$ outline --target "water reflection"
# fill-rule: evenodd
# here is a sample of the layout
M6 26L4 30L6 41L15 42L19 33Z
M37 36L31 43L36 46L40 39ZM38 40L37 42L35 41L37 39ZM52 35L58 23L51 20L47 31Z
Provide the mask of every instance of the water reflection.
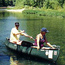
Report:
M16 58L11 56L10 59L10 65L18 65L18 61L13 58Z
M20 55L21 56L11 56L10 59L10 65L56 65L56 63L48 62L49 61L42 59L44 60L40 59L34 58L27 56L29 57L25 57Z

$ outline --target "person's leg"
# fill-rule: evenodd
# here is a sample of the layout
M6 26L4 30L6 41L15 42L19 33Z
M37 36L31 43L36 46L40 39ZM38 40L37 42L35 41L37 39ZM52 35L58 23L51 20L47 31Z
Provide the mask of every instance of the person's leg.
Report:
M17 41L17 45L21 45L22 43L22 41Z

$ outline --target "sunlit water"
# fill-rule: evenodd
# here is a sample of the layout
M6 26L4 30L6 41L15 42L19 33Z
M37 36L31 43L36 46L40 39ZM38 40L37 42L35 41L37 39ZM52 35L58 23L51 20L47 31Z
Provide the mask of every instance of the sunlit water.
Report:
M65 49L64 51L65 47L65 19L60 17L47 17L37 16L39 15L35 16L37 15L32 15L17 13L15 13L11 14L13 13L1 12L0 15L0 65L61 65L65 65ZM14 52L11 50L10 50L7 48L6 47L4 44L6 37L10 38L8 37L10 37L10 32L12 28L13 26L14 28L14 23L18 21L20 23L20 27L18 27L22 30L26 30L24 31L35 38L38 33L40 33L40 29L43 27L46 27L50 32L46 34L47 40L52 44L60 45L60 49L61 48L59 57L56 63L56 64L53 63L46 60L44 60L36 58L32 58L26 55L21 54ZM34 42L34 41L30 39L23 36L20 38L20 39L32 42Z

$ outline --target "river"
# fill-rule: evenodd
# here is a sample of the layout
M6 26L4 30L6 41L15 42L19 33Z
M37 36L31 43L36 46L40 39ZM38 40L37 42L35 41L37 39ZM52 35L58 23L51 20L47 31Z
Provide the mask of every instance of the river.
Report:
M49 17L45 16L44 18L44 16L40 16L32 14L28 14L16 13L2 12L0 12L0 65L61 65L65 65L65 52L64 48L65 50L65 44L64 46L65 40L65 19L60 17ZM37 58L32 58L28 56L28 57L25 55L14 52L11 50L10 50L7 48L6 47L4 44L6 37L10 38L8 37L10 37L10 32L12 28L13 26L14 28L14 24L15 22L19 22L20 23L20 27L18 27L22 30L26 30L24 31L35 38L38 33L40 33L40 29L43 27L46 27L50 32L46 34L47 39L51 44L55 44L60 46L60 54L58 59L56 63L56 64L53 63L46 60L41 60ZM30 39L23 36L20 38L20 39L32 42L34 42L34 41Z

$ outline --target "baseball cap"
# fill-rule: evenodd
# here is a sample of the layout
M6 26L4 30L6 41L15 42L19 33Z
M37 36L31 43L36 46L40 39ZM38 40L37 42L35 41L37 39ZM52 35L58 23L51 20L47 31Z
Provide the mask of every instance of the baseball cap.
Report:
M45 33L49 32L47 29L43 27L41 30L41 32L47 32Z

